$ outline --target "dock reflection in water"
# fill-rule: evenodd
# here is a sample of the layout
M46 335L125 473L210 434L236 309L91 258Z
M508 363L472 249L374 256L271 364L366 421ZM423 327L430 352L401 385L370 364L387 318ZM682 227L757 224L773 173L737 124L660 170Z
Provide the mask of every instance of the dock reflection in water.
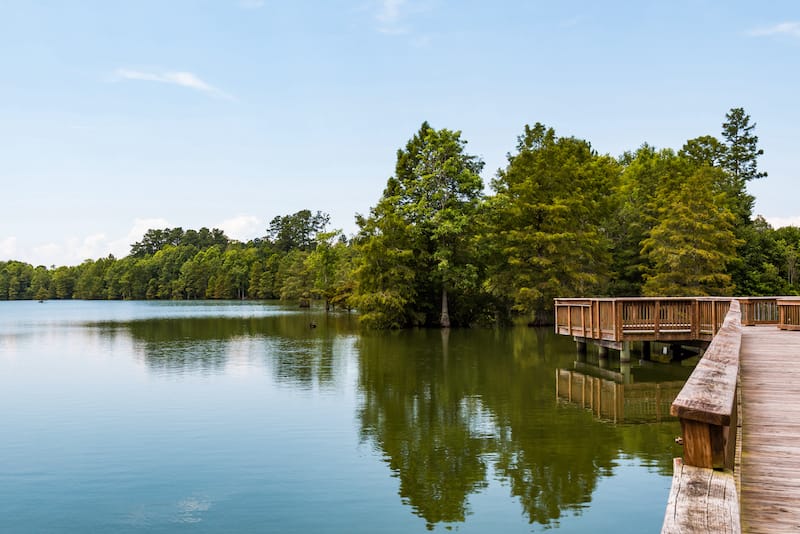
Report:
M556 397L558 401L568 402L590 410L597 418L618 423L643 423L669 421L677 420L670 414L670 407L686 381L680 380L653 382L635 382L630 364L622 364L619 372L578 361L574 363L574 369L556 368Z

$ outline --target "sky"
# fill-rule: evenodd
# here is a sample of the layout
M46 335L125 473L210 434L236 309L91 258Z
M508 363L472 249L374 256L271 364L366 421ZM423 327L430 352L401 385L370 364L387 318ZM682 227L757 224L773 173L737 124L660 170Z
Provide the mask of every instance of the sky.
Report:
M403 0L194 0L80 1L0 0L0 261L15 259L38 265L74 265L111 254L122 258L149 227L220 228L230 237L244 241L265 235L271 218L307 209L331 214L331 228L354 234L356 213L368 215L393 172L397 152L426 120L434 127L461 131L468 153L482 157L487 188L526 125L543 122L561 136L585 138L600 153L616 156L645 144L678 150L686 140L703 135L721 136L721 126L729 109L742 106L750 116L764 154L758 164L769 176L750 185L756 212L776 226L800 223L800 104L800 1L673 1Z

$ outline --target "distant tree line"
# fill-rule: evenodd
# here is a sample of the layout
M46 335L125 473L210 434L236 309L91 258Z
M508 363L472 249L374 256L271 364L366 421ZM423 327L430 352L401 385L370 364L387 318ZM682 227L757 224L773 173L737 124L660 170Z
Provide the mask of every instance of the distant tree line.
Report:
M460 132L433 128L426 122L398 153L395 171L369 215L357 215L358 233L349 240L339 231L328 231L329 215L308 210L273 218L264 236L245 243L229 239L221 230L150 229L125 257L88 260L77 266L39 267L16 261L0 262L0 299L281 299L306 305L317 299L327 306L358 310L361 322L369 327L450 326L517 321L540 323L550 321L554 296L760 295L799 294L800 227L773 228L762 218L752 216L754 198L747 193L746 184L767 175L757 168L761 151L749 116L739 107L726 114L720 138L708 135L688 140L679 150L655 148L646 144L617 158L597 153L585 139L559 136L545 124L526 125L505 165L491 182L492 194L484 193L481 159L468 153Z

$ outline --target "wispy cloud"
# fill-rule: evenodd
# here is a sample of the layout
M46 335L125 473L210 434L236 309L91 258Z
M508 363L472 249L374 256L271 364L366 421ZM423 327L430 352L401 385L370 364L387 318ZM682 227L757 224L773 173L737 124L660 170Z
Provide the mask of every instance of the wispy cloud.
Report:
M70 235L58 240L20 246L20 240L15 236L0 237L0 261L17 260L36 265L52 266L77 265L88 259L96 259L106 257L111 254L118 258L127 257L133 243L141 241L147 230L174 227L170 221L164 218L135 218L127 232L122 231L113 235L103 232L97 232L82 236ZM244 242L264 234L266 229L263 220L256 216L243 214L226 219L213 226L224 231L228 237Z
M182 71L152 72L122 68L115 70L115 79L143 81L149 81L176 85L198 91L213 97L231 100L236 100L233 96L218 88L204 81L193 73Z
M241 241L247 241L265 232L263 223L261 219L255 216L249 215L241 215L225 220L214 226L223 230L228 237Z
M17 241L16 237L12 236L0 240L0 261L5 260L16 259L17 249Z
M793 226L800 227L800 215L797 216L779 217L766 216L764 217L771 226L776 229L782 227L789 226Z
M748 31L748 35L756 37L785 36L800 38L800 22L790 21L774 24L773 26L755 28Z
M239 6L243 9L259 9L265 6L265 0L239 0Z
M393 35L400 35L408 33L410 30L404 23L405 8L407 3L406 0L382 0L378 13L374 16L378 24L378 31L382 33Z

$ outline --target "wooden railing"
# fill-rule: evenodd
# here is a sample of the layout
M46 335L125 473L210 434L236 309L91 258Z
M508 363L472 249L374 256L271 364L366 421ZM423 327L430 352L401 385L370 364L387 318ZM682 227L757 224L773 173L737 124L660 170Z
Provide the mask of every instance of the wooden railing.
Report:
M800 297L796 297L794 298L785 298L779 299L777 303L778 313L778 328L785 330L800 330Z
M724 322L671 407L671 413L681 420L684 449L684 462L689 465L700 467L733 469L733 465L736 425L736 398L742 326L739 301L732 301Z
M741 322L743 326L749 326L767 324L777 324L779 318L778 301L782 299L778 297L738 297L737 299L741 306L741 314L742 312Z
M631 297L627 298L555 298L556 333L589 339L612 342L635 341L686 341L691 340L710 341L721 326L733 297L663 297L657 298ZM741 309L741 324L745 326L770 324L778 326L780 310L784 311L786 323L800 329L800 298L778 297L736 297ZM799 307L794 312L792 306Z
M693 372L671 406L670 413L680 419L684 452L683 459L676 459L672 486L661 533L724 532L741 532L738 497L733 476L737 428L737 386L742 329L740 303L734 299L721 327Z
M730 304L731 298L703 297L678 297L636 298L555 299L556 333L589 339L613 342L654 340L661 341L711 340L721 325Z

